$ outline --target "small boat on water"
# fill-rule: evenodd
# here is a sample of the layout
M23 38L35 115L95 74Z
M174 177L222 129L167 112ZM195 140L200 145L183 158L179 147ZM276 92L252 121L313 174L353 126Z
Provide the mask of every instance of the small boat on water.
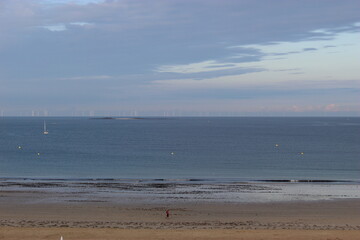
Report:
M44 121L44 129L43 134L46 135L49 133L46 127L46 121Z

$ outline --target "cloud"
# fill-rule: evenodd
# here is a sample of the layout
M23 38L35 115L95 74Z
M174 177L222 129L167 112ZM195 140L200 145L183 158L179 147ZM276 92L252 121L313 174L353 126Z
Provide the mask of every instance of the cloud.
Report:
M81 80L101 80L114 79L114 77L113 76L103 75L98 75L94 76L82 76L72 77L68 77L58 78L61 80L76 80L74 81Z
M339 111L339 106L336 104L329 104L327 105L323 108L327 111Z
M53 6L67 4L87 5L88 4L97 4L102 3L105 1L103 0L41 0L40 2L41 4Z
M70 25L81 26L85 26L92 25L92 23L86 22L71 22Z
M44 28L50 31L54 32L58 32L67 30L67 27L65 25L61 24L56 24L58 25L54 25L42 26L42 28Z
M303 48L303 51L315 51L318 49L316 48Z
M337 46L334 45L325 45L324 48L333 48Z
M330 1L318 1L315 5L313 0L280 0L269 4L262 0L223 1L213 0L175 1L159 0L154 1L112 0L105 1L87 0L72 1L68 0L40 1L6 0L0 2L0 81L9 94L2 95L4 101L15 102L13 98L19 98L18 103L27 96L30 104L33 97L45 102L49 96L41 95L42 91L50 91L45 87L51 82L55 88L51 95L54 103L66 99L65 93L70 91L72 100L95 103L90 96L96 96L97 101L114 102L119 94L128 100L127 105L138 99L146 99L146 104L151 104L151 98L161 93L161 89L169 89L174 92L179 91L179 95L170 96L162 93L164 98L187 96L200 89L222 89L218 94L213 90L197 96L207 100L214 96L226 98L226 93L236 98L238 89L268 88L263 94L267 96L285 95L286 90L277 88L294 86L319 89L321 84L314 84L315 79L329 85L332 79L337 89L343 87L342 94L350 92L346 85L347 81L356 79L359 74L355 59L359 48L357 39L359 22L358 0ZM259 90L240 93L250 99L262 98ZM75 93L84 87L87 91L77 98ZM28 93L18 92L19 87L25 87ZM322 98L331 98L323 91ZM35 82L36 87L30 87Z
M247 45L231 46L226 49L235 50L229 57L218 60L210 60L186 64L164 65L158 66L155 71L161 73L169 73L186 75L179 78L186 78L194 80L200 80L206 78L214 78L224 76L235 76L240 74L272 72L288 72L288 75L281 75L282 81L292 79L291 75L295 76L305 75L311 71L317 71L321 73L322 69L316 69L316 64L311 63L317 58L319 62L324 61L329 61L328 53L323 46L335 46L330 43L342 43L342 47L338 46L338 50L345 52L349 51L349 45L344 43L354 42L355 33L339 33L338 35L334 35L331 40L313 40L290 42L273 42L270 44ZM354 70L350 78L357 77ZM287 66L286 70L278 70L283 66ZM344 76L339 73L336 77L339 79ZM331 64L339 64L336 58L332 57L336 62ZM269 77L275 78L276 76L272 74L268 74ZM259 75L258 81L262 76L265 80L264 74ZM310 54L316 51L318 55ZM350 51L348 59L352 57ZM179 77L172 77L173 81ZM233 61L238 58L242 61ZM283 56L281 59L276 56ZM244 53L237 52L242 50ZM325 79L324 75L322 78Z
M221 71L226 72L226 70L232 71L236 71L241 70L245 72L246 72L246 70L252 71L254 69L250 68L246 69L242 68L240 68L241 64L239 63L234 63L228 62L223 64L220 62L212 60L208 60L210 61L206 61L195 63L186 64L180 65L163 65L156 68L155 71L161 73L178 73L185 74L200 73L204 73L213 72L213 73Z
M299 68L289 68L285 69L275 69L271 71L280 72L289 72L292 71L290 72L294 71L298 71L301 69Z

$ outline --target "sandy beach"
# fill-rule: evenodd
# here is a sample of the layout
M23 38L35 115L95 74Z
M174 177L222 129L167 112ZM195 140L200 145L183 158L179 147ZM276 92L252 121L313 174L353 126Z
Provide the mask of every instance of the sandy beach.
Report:
M157 202L152 199L148 201L122 201L118 199L107 200L95 198L82 199L78 197L79 193L69 192L65 193L29 190L4 190L0 191L0 239L58 239L62 236L66 239L325 239L357 239L360 234L360 199L343 199L335 200L247 203L216 202L202 200L192 201L173 201ZM165 209L170 209L170 217L166 218Z

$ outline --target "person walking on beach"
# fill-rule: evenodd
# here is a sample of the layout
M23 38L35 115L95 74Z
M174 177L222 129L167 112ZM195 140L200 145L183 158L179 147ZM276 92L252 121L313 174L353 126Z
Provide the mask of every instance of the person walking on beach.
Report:
M169 218L170 214L169 210L170 211L168 208L166 211L166 218Z

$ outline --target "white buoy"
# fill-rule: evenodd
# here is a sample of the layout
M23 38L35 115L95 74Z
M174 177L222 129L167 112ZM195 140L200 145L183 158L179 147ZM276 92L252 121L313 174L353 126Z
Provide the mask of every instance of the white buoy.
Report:
M63 240L63 236L61 236L60 240Z

